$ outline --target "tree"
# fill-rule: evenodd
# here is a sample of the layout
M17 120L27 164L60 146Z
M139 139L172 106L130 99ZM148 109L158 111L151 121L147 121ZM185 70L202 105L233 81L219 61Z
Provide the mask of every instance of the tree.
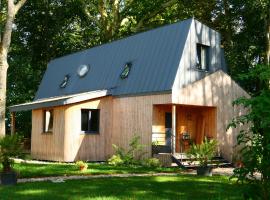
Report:
M240 148L241 161L243 162L243 166L234 170L234 175L240 182L249 183L249 186L245 193L246 199L263 199L267 200L270 199L270 91L269 87L270 73L270 65L258 65L245 76L246 79L257 79L265 87L259 93L259 94L248 99L246 98L240 98L234 103L237 105L242 105L248 109L248 113L235 118L230 125L232 127L246 125L250 128L241 130L238 136L237 141ZM260 178L256 173L260 172Z
M8 60L8 54L11 42L11 38L14 20L16 15L23 5L25 4L26 0L20 0L16 2L13 0L8 0L7 3L7 8L5 18L5 26L2 33L0 33L1 38L0 41L0 136L2 136L5 134L5 130L6 102L6 90L7 80Z

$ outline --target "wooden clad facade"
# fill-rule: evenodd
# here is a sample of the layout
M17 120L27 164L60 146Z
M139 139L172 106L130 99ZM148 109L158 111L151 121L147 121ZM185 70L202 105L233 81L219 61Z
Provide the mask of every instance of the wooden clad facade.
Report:
M226 74L220 70L208 76L203 79L196 82L188 85L184 88L180 89L173 89L172 94L172 102L176 104L186 104L200 106L207 106L216 108L216 118L217 122L216 131L217 139L219 143L220 152L222 156L229 160L232 160L235 153L236 137L239 132L239 128L235 129L231 129L227 130L228 125L234 117L246 112L244 108L239 106L234 108L232 105L233 101L240 97L250 97L247 93Z
M152 118L153 104L159 104L170 103L171 99L171 94L165 94L161 95L157 95L130 97L123 97L119 98L107 97L92 100L76 104L58 107L54 107L54 127L52 133L43 133L43 109L35 110L32 113L32 143L31 148L32 156L37 159L63 161L68 162L77 160L102 161L108 159L113 153L112 148L112 144L115 144L125 148L128 147L129 142L135 134L141 136L141 142L146 145L146 149L149 156L151 155L152 125ZM100 129L99 133L93 134L86 134L81 132L81 109L100 109Z
M127 148L131 138L135 135L139 135L141 139L141 143L146 147L147 156L151 156L152 141L158 138L161 143L165 144L165 113L171 113L173 104L176 109L176 134L175 151L179 152L179 142L182 132L189 132L193 141L199 142L199 137L205 136L215 138L219 141L221 155L231 161L234 151L234 147L236 140L237 130L226 130L228 124L234 116L238 115L245 111L241 108L232 108L232 102L239 97L247 95L229 76L222 72L218 71L197 82L171 94L146 95L125 97L115 97L109 96L69 105L54 107L54 124L52 133L43 133L43 109L33 110L32 125L32 144L31 148L32 156L37 159L48 160L64 161L68 162L76 160L81 160L100 161L108 159L113 153L112 144ZM94 134L86 134L81 132L81 109L100 109L99 133Z

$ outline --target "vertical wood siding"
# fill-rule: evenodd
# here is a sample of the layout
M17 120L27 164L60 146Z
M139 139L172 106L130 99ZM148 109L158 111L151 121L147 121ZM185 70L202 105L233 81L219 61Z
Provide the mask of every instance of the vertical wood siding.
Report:
M65 126L64 115L65 117L65 107L56 107L58 108L54 108L53 129L52 133L43 133L43 111L42 109L38 110L33 110L32 113L32 130L31 149L31 153L33 157L38 159L45 160L54 160L63 161L64 149Z
M131 97L127 97L117 98L113 99L113 118L112 139L112 143L120 146L124 148L127 148L130 141L134 135L140 136L142 145L145 145L145 151L147 152L146 156L151 156L152 132L153 110L153 104L167 104L171 102L171 94L164 94L162 95L140 96Z
M216 115L217 121L217 137L221 153L227 160L232 160L235 153L234 147L236 143L236 139L239 129L232 129L226 130L228 125L231 121L234 116L237 116L246 112L243 107L233 107L232 105L233 101L242 96L248 97L249 95L231 79L228 75L221 71L217 71L201 80L189 85L184 88L176 90L173 90L172 101L177 104L186 104L202 106L213 106L217 108ZM216 113L212 113L212 118L215 114Z

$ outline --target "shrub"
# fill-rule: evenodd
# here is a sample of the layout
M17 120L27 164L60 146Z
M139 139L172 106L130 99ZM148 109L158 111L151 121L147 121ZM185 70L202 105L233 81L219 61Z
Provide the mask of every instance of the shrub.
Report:
M87 163L86 163L82 161L78 161L77 160L76 165L80 171L86 170L88 167Z
M209 161L213 158L216 152L217 146L217 141L213 139L209 140L205 137L205 138L202 144L199 145L193 144L190 148L187 153L187 156L192 160L198 160L200 166L207 166Z
M161 167L161 165L160 161L156 158L148 158L150 159L145 159L143 163L144 166L156 168L159 167Z
M12 158L22 156L23 154L22 142L22 138L19 135L15 134L13 135L7 135L1 138L0 139L0 162L2 163L4 172L7 172L12 170L12 166L14 162Z
M251 68L249 73L241 77L247 80L256 80L256 83L259 83L260 89L257 94L248 98L239 98L234 103L235 106L241 106L245 108L247 112L242 112L241 116L237 116L233 119L228 128L239 128L239 133L237 139L237 146L240 150L241 162L241 167L234 169L234 175L238 180L238 182L249 184L245 192L245 199L261 199L270 200L270 125L270 89L269 85L270 75L270 65L257 65ZM261 176L257 176L258 173Z
M110 165L119 166L124 164L124 162L121 157L121 156L117 154L118 155L113 155L108 161L108 162Z
M108 159L109 163L115 163L112 165L135 165L140 164L141 157L146 153L143 151L144 145L143 145L139 143L140 137L138 136L134 136L131 140L129 144L129 148L126 150L114 144L113 145L114 151L115 149L115 153L109 160Z

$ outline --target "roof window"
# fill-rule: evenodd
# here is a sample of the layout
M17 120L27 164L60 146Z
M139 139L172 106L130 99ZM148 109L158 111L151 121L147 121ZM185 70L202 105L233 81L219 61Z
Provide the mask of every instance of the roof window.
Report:
M84 65L80 65L77 70L77 73L79 77L83 77L87 74L90 69L90 65L88 65L82 64Z
M127 63L126 63L124 68L121 73L120 76L121 79L126 79L129 75L132 65L132 64L133 63L129 62Z
M61 88L65 88L67 85L70 78L70 75L68 74L66 75L65 76L63 80L59 86Z

